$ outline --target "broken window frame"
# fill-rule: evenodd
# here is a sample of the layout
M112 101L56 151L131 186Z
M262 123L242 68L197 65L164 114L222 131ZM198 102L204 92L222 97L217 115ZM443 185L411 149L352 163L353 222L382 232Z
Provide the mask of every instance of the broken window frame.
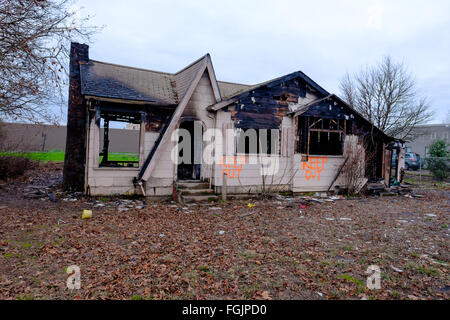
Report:
M99 149L93 151L97 154L96 158L97 168L105 169L139 169L141 166L141 158L142 134L139 134L138 149L138 161L123 160L117 161L118 160L113 161L108 159L109 149L109 122L112 121L128 123L139 124L139 131L142 132L142 128L145 127L145 120L146 116L144 112L137 110L128 110L116 108L112 108L101 106L97 106L95 115L96 119L95 120L98 132L98 138L103 140L103 147L101 151L99 143ZM104 119L103 138L101 135L101 120ZM100 159L103 156L101 163Z
M323 117L303 116L298 116L295 121L297 130L296 137L296 142L295 153L298 154L306 155L305 161L308 156L343 156L344 150L344 145L345 137L347 133L348 123L348 119L327 118ZM331 137L331 135L339 135L338 140L340 143L340 147L336 148L336 151L332 151L328 148L322 152L316 152L320 145L311 150L312 136L316 132L318 139L317 143L320 144L320 140L323 133L328 134L328 145L333 144Z

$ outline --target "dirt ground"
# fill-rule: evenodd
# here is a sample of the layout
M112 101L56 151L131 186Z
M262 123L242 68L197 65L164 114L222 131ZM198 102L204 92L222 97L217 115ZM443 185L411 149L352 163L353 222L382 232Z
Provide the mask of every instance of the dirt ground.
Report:
M449 234L450 190L415 190L425 198L389 197L368 197L307 205L303 205L295 199L260 201L237 201L221 204L182 205L168 201L148 201L144 203L141 199L85 198L78 194L66 194L60 190L62 165L44 165L15 182L2 184L0 188L0 299L449 299ZM370 290L366 285L366 270L371 264L381 268L381 289ZM81 289L66 289L67 266L79 265L81 276ZM82 209L92 209L93 217L88 220L81 219Z

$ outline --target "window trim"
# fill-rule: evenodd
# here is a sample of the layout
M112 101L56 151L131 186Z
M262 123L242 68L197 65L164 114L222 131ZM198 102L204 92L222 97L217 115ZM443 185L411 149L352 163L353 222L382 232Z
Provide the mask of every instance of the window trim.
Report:
M295 121L296 129L296 134L295 139L296 145L295 150L295 154L305 155L307 160L311 156L318 156L327 157L331 156L336 157L342 157L344 154L344 147L341 154L313 154L310 152L311 138L311 132L324 133L336 133L340 134L343 144L347 133L347 119L326 118L320 117L314 122L315 117L308 116L303 119L305 123L301 127L300 122L301 116L297 116ZM339 121L343 121L342 129L323 129L314 128L318 123L322 122L323 125L323 119L327 119L330 121L338 121L337 126L339 128ZM301 138L303 134L307 135L302 140L305 140L306 146L304 151L299 147L302 142L300 138ZM312 117L313 123L309 124ZM302 131L302 135L300 135L300 131ZM305 131L305 124L307 125Z
M130 162L131 163L137 163L137 166L127 167L129 166L106 166L101 164L100 161L101 153L104 151L100 149L100 142L102 138L101 133L101 120L106 118L102 117L102 112L107 113L112 113L116 112L112 109L99 107L96 111L95 125L96 131L96 139L99 147L96 146L94 152L95 156L94 161L94 170L114 170L135 171L139 171L141 168L143 160L143 148L144 144L145 130L145 120L146 118L144 112L129 112L132 113L140 113L140 122L139 124L140 128L139 132L138 151L138 161ZM133 122L110 120L111 121L127 123L133 123ZM119 113L123 113L125 112L116 111Z

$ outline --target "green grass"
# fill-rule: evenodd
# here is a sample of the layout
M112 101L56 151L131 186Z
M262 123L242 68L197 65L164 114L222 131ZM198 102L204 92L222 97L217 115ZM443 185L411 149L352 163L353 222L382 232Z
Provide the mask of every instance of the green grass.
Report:
M359 286L364 287L364 283L360 280L355 278L350 275L346 274L344 274L338 277L341 279L343 279L349 282L351 282L355 283Z
M433 277L440 277L440 275L441 275L439 270L431 267L428 268L418 264L414 262L409 262L407 266L407 269L412 270L420 274L421 274Z
M108 160L111 161L139 161L139 154L137 153L108 153ZM103 158L103 156L100 156L99 158L99 162L101 162Z
M12 156L29 158L30 159L45 162L63 162L65 153L64 151L56 150L52 150L54 151L42 152L22 152L24 153L18 152L0 152L0 156Z
M357 293L361 293L365 291L365 285L362 281L347 274L342 274L344 275L339 276L339 278L347 281L353 283L357 284Z
M0 152L0 156L12 156L23 157L38 161L45 162L64 162L65 152L61 150L54 150L46 152ZM109 153L109 160L114 161L139 161L139 153ZM103 157L101 155L98 161L101 161Z

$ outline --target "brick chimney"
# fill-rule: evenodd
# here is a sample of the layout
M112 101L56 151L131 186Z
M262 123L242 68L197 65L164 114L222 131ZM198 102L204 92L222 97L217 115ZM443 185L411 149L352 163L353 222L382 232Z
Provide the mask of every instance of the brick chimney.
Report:
M82 95L81 91L80 62L89 62L89 46L87 45L72 42L70 50L69 85L69 92L67 122L67 132L66 147L63 176L63 186L66 191L84 191L86 156L86 135L87 111L86 102Z

